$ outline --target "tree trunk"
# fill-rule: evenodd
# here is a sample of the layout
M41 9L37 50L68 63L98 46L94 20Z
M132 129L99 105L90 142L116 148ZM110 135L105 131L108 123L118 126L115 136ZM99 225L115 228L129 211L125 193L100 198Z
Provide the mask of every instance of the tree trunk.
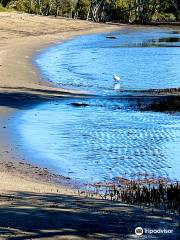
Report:
M171 1L177 12L176 18L178 19L176 20L180 20L180 1L178 0L171 0Z
M77 19L78 18L78 14L80 5L80 0L78 0L76 6L75 10L74 19Z

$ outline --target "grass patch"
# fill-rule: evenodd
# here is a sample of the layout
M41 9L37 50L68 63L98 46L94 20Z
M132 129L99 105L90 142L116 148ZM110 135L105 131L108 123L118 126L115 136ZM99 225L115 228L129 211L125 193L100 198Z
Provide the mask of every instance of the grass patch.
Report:
M7 8L2 6L2 4L0 4L0 12L10 12L14 10L11 8Z

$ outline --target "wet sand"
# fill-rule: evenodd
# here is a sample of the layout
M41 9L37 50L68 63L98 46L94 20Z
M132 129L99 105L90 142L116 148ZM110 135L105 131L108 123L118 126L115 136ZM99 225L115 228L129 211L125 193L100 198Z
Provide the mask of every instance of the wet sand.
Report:
M90 23L86 21L76 21L68 19L49 17L44 17L19 13L0 13L0 29L1 33L0 38L0 106L1 123L0 132L1 136L0 141L0 147L1 165L7 164L13 157L13 162L9 165L13 165L13 174L22 174L27 177L31 171L29 165L23 164L18 165L21 160L16 157L15 151L8 140L8 130L5 125L6 121L11 114L16 111L21 110L30 104L37 103L45 99L50 98L71 96L73 97L84 94L77 91L73 91L57 88L50 83L41 78L36 68L31 64L33 54L38 53L41 49L57 42L61 42L77 35L106 31L110 31L121 28L103 24ZM4 188L0 183L0 191ZM12 167L8 167L8 173L12 168ZM4 171L5 173L7 168L3 166ZM14 184L12 189L14 189Z
M28 159L23 159L16 153L16 149L12 147L9 137L9 130L6 125L8 120L15 111L21 111L29 106L29 104L35 104L46 99L60 97L76 97L85 93L57 88L40 77L38 71L31 63L33 54L48 46L65 40L78 35L92 33L116 30L126 26L121 26L98 24L85 21L76 21L68 19L48 17L44 17L18 13L0 13L0 179L0 238L3 239L71 239L122 239L124 235L127 235L127 239L134 237L134 227L138 225L142 226L146 222L154 228L158 226L169 228L177 228L173 225L178 221L172 216L164 216L161 211L156 211L151 214L151 209L141 209L138 207L130 206L96 199L90 200L77 196L77 192L68 186L53 183L58 178L64 181L62 176L56 176L45 169L29 164ZM129 226L125 227L127 221Z

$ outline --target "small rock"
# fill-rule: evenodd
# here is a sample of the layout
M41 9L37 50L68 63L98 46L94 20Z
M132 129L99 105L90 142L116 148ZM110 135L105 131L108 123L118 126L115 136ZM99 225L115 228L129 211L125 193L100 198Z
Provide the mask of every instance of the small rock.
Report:
M113 39L117 39L117 37L113 36L106 36L106 38Z
M71 105L78 107L84 107L89 106L89 104L80 102L74 102L76 103L71 103Z

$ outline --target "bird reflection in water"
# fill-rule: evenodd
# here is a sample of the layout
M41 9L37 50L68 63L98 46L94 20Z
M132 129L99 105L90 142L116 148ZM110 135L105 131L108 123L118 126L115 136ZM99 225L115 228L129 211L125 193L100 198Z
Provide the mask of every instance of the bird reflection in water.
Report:
M114 84L113 88L114 86L114 91L120 91L120 84L121 83L118 82L114 83Z

